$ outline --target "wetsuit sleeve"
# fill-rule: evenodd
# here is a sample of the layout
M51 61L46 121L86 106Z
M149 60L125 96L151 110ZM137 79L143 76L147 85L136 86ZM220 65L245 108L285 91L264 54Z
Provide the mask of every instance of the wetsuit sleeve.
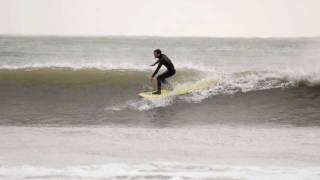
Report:
M154 64L155 65L159 63L160 61L161 60L157 60Z
M154 64L159 63L157 67L152 76L153 77L156 75L162 65L162 61L161 63L159 60Z

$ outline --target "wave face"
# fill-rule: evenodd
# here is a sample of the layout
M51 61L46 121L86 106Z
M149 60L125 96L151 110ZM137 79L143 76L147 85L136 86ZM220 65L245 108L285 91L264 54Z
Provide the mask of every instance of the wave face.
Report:
M249 125L272 125L319 126L320 80L320 39L241 39L193 38L127 38L121 37L93 38L25 37L0 37L0 125L32 126L37 125L59 126L70 125L97 125L102 124L138 126L178 126L218 124L223 123ZM153 62L152 50L156 48L161 48L173 61L177 69L177 74L169 80L175 87L205 80L211 80L215 82L210 88L192 93L184 96L166 98L159 101L149 101L138 97L137 93L150 88L149 80L154 68L147 66Z

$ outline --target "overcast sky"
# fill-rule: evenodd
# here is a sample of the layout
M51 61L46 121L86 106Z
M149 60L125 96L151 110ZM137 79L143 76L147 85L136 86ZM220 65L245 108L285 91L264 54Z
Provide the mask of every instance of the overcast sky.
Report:
M0 0L0 34L14 34L57 35L140 35L163 36L243 36L248 37L256 36L260 37L281 36L320 36L320 0Z

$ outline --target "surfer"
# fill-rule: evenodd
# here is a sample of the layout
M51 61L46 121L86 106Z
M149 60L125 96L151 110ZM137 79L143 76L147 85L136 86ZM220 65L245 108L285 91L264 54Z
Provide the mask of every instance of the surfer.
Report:
M151 82L153 81L154 77L158 72L162 65L164 65L167 69L166 71L161 74L157 76L157 91L156 91L151 94L161 94L161 83L166 83L166 78L168 78L172 76L176 73L176 71L173 64L169 58L164 54L163 55L160 49L155 49L153 53L154 53L154 57L159 59L154 63L149 66L155 66L157 63L158 65L151 78Z

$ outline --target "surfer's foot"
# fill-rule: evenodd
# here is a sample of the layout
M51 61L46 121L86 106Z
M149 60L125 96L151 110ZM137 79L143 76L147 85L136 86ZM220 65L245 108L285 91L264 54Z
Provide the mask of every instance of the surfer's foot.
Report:
M156 91L151 94L155 94L160 95L162 93L160 91Z

